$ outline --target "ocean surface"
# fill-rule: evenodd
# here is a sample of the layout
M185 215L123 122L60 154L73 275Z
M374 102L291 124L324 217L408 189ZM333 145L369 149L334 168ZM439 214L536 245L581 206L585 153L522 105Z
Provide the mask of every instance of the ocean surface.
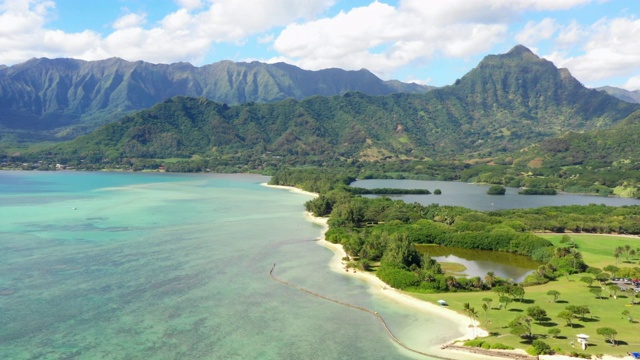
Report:
M425 358L402 349L390 339L378 321L369 314L318 298L271 280L268 272L276 262L275 275L317 293L378 311L401 340L422 351L463 334L447 320L419 312L381 296L366 283L327 268L333 253L316 242L322 228L305 220L303 204L310 196L259 185L269 179L261 176L239 175L78 172L0 172L0 359L374 359Z

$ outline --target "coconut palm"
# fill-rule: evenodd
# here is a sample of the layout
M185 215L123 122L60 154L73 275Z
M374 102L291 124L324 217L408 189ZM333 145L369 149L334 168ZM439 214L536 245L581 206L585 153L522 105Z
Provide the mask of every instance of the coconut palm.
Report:
M485 275L485 282L489 287L493 287L494 285L496 280L496 276L494 272L490 271Z

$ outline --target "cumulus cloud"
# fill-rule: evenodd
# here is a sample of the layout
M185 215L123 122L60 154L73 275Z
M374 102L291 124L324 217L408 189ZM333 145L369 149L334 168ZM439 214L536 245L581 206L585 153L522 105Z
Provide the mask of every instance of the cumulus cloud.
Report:
M551 38L555 33L557 28L556 21L550 18L546 18L539 22L531 21L526 24L524 28L520 33L516 35L517 42L526 46L531 46L537 43L542 40L546 40Z
M605 78L617 76L630 77L640 72L640 20L633 18L616 18L612 19L602 19L590 27L581 30L584 36L582 42L580 55L569 56L566 52L555 52L546 57L557 65L569 68L574 76L586 83L596 82ZM635 82L630 80L630 84Z
M175 0L179 8L156 23L148 25L144 14L130 13L112 21L113 31L104 36L92 31L68 33L58 29L47 29L47 24L54 16L55 2L50 0L0 0L0 63L11 64L27 60L32 57L73 57L92 60L115 56L131 60L143 59L150 62L201 61L214 44L221 42L241 43L251 36L258 35L275 27L283 26L296 20L310 19L334 4L335 0L222 0L204 2L200 0Z
M117 19L113 24L113 28L118 29L122 29L141 26L146 22L146 14L137 14L131 13L123 16Z
M176 4L181 8L182 8L190 10L197 9L203 7L203 3L199 0L176 0Z
M271 61L284 61L309 69L336 67L351 69L367 68L384 78L406 65L424 66L436 57L467 59L489 52L499 43L513 41L537 50L540 42L554 44L547 57L559 66L568 67L577 78L587 83L613 76L631 78L626 86L636 86L640 73L640 21L632 17L604 19L592 25L573 22L565 26L551 17L525 24L514 36L514 26L528 13L563 11L601 0L449 0L445 1L399 0L396 6L373 0L368 5L356 7L331 16L320 17L339 0L173 0L178 8L152 24L143 13L128 13L112 21L112 27L106 35L90 30L72 33L47 27L55 15L55 2L51 0L0 0L0 62L9 65L35 57L71 57L93 60L115 56L127 59L164 63L183 61L199 63L220 43L243 44L251 40L278 53Z
M622 85L622 88L629 90L640 90L640 76L634 76L630 78Z
M44 28L55 5L52 1L36 0L6 0L0 4L0 63L11 64L23 61L35 57L42 57L67 56L80 57L85 54L86 49L99 41L99 35L91 31L86 31L75 33L68 33L58 30L48 30Z
M375 1L368 5L342 12L335 16L287 26L274 41L274 47L281 55L271 60L293 62L302 67L314 69L335 66L351 69L365 67L384 77L401 66L413 63L424 63L439 55L454 58L467 58L478 54L485 53L508 36L509 25L516 20L526 11L563 10L587 3L592 0L491 0L483 1L451 0L443 1L401 0L397 7ZM552 19L546 19L539 23L531 23L520 36L524 40L534 41L552 36L556 26Z

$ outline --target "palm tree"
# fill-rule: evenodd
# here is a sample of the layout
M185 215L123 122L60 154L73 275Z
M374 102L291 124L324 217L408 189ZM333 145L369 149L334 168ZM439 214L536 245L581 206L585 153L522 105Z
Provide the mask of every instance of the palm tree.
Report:
M493 287L494 283L495 285L496 278L495 273L491 271L489 271L485 276L485 281L489 287Z
M449 289L452 289L456 287L458 283L457 284L457 279L453 276L447 276L445 279L447 285Z
M624 250L626 254L626 256L625 257L627 261L629 258L629 253L632 248L631 247L629 244L627 244L624 246Z
M488 326L486 325L487 323L487 318L489 307L490 306L486 303L483 303L482 306L482 308L485 314L485 326Z
M624 248L620 246L619 246L615 248L614 252L614 256L616 260L616 264L618 264L620 260L620 255L624 252Z
M478 312L474 309L476 308L470 308L469 313L470 318L471 316L473 326L474 328L474 333L473 337L475 338L477 335L477 324Z
M573 268L577 270L577 262L581 260L582 260L582 254L574 248L571 248L569 255L573 258Z
M481 278L477 276L470 279L473 287L477 288L478 289L482 289L483 285L484 285Z
M477 325L476 320L478 318L478 314L475 308L470 307L470 304L467 302L463 304L463 311L468 315L472 322L472 326L474 327L474 334L473 336L475 339L476 335L476 329Z
M546 265L542 264L544 265L540 265L537 270L538 274L542 277L544 277L547 271L547 269Z

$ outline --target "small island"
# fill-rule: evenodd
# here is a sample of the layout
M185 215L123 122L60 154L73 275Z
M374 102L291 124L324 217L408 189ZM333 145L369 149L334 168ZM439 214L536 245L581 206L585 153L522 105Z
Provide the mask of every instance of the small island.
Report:
M492 195L504 195L506 192L506 188L502 186L498 185L493 185L488 189L487 194Z

